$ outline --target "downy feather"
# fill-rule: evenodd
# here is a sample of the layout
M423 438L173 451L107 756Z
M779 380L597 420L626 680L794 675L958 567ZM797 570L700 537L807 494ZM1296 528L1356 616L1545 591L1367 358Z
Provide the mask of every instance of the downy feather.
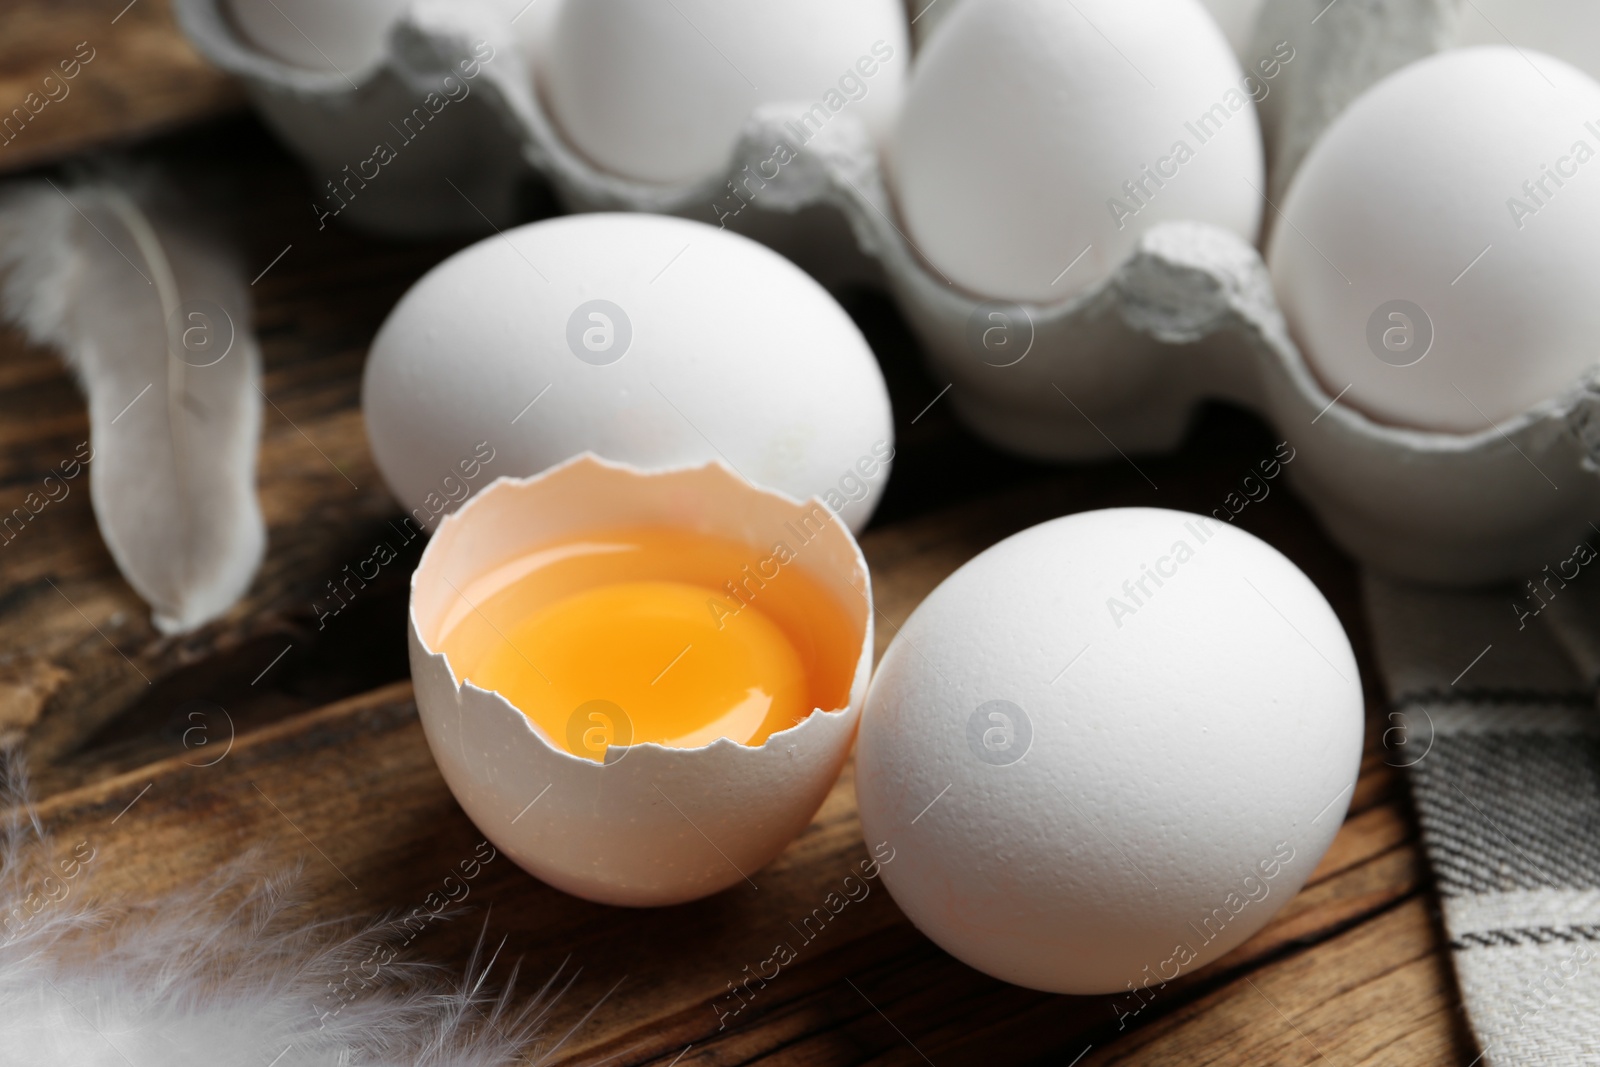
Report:
M405 940L397 920L360 927L308 918L294 872L265 876L249 857L162 898L114 905L87 903L97 860L90 846L64 861L28 805L17 763L0 766L6 812L0 820L0 1066L19 1067L506 1067L526 1053L556 1000L559 972L522 1006L512 1005L513 967L501 994L488 994L481 939L459 984L446 984L441 970L374 952Z
M259 351L250 326L247 289L235 265L217 241L154 209L152 195L107 180L64 187L47 180L18 183L0 193L0 309L35 343L57 348L87 396L91 432L90 495L103 539L127 582L151 605L154 624L163 634L190 631L224 613L247 589L264 553L265 527L255 493L255 466L262 414Z

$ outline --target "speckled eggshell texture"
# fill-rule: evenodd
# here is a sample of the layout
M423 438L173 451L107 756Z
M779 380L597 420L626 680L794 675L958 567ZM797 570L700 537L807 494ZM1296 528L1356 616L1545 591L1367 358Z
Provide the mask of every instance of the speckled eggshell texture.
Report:
M1181 512L1118 508L1069 516L1028 529L985 551L946 580L916 610L885 653L870 692L857 747L857 790L865 839L890 842L897 859L882 874L896 902L923 932L962 961L1005 981L1052 992L1088 994L1151 988L1216 958L1262 927L1304 882L1335 835L1351 796L1363 746L1363 691L1350 644L1333 611L1309 579L1276 549L1235 528Z

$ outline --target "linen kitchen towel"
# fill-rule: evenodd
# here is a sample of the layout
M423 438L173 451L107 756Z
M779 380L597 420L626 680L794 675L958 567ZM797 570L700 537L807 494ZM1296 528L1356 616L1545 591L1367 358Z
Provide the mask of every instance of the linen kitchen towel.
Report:
M1600 581L1582 582L1581 570L1597 553L1581 545L1570 559L1553 564L1520 588L1465 593L1407 586L1368 575L1364 592L1391 708L1383 739L1387 762L1408 769L1425 851L1435 879L1462 997L1486 1067L1580 1067L1600 1056L1600 724L1594 706L1600 670Z

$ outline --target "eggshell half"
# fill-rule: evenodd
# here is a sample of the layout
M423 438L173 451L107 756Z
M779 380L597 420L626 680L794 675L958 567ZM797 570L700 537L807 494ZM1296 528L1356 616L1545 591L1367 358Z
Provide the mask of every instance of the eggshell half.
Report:
M919 929L960 960L1003 980L1055 993L1122 992L1153 974L1168 980L1216 958L1262 927L1302 886L1342 823L1362 752L1363 699L1355 658L1338 619L1310 580L1275 549L1236 528L1197 516L1157 509L1118 509L1074 515L1033 527L985 551L948 578L913 613L883 657L868 698L857 754L856 784L864 837L890 843L897 857L882 875L894 899Z
M824 289L789 261L752 240L701 223L646 214L589 214L527 224L471 246L431 270L408 291L382 326L370 350L363 383L363 406L371 449L385 480L406 509L425 527L495 476L528 476L585 451L645 468L661 469L723 459L744 477L802 500L820 496L855 530L865 525L887 481L894 434L887 390L874 354L851 319Z
M1600 83L1558 59L1507 47L1485 47L1444 52L1408 65L1365 91L1331 124L1298 169L1281 207L1289 224L1276 226L1266 256L1284 317L1326 390L1377 421L1408 428L1459 433L1480 432L1553 398L1596 362L1600 306L1593 293L1600 261Z
M1209 222L1253 241L1262 211L1263 154L1256 112L1234 53L1210 14L1194 0L962 0L923 49L890 141L888 173L909 240L938 272L967 291L1000 300L1058 303L1104 279L1132 253L1141 234L1160 221Z
M803 504L749 484L721 464L651 473L584 455L531 479L499 479L441 525L412 578L409 645L417 705L431 751L460 806L493 844L531 874L561 890L602 903L636 906L665 905L699 898L747 881L806 827L838 777L853 740L870 673L873 630L870 581L865 561L849 531L817 501ZM674 749L651 743L609 748L605 765L574 756L545 737L525 715L498 694L458 683L446 658L432 649L441 625L471 592L474 580L544 544L619 525L666 524L746 540L758 560L804 516L823 523L822 532L798 548L792 562L837 597L859 629L860 653L847 707L815 710L807 719L754 748L724 738L698 749Z

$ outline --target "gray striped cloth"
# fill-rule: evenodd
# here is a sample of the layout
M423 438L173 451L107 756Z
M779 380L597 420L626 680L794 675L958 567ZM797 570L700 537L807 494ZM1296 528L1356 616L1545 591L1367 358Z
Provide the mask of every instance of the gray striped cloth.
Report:
M1600 1062L1600 725L1594 709L1600 670L1600 583L1564 582L1571 560L1517 590L1463 593L1404 586L1369 575L1366 582L1367 609L1392 708L1383 738L1387 763L1408 770L1426 854L1434 876L1464 1004L1486 1067L1579 1067Z

